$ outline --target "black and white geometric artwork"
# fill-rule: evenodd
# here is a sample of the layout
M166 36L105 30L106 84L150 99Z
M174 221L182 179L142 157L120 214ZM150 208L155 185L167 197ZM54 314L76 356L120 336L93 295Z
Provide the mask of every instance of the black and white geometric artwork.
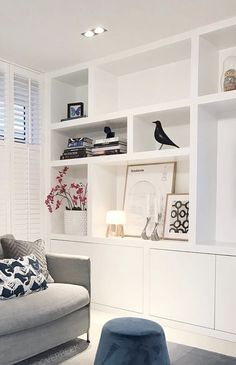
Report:
M189 194L167 194L166 214L164 232L164 238L169 239L173 239L186 240L188 239L189 223Z
M181 232L186 234L188 233L189 225L189 201L185 200L184 201L178 200L176 200L172 202L171 209L171 217L170 222L169 233L173 232L177 233Z

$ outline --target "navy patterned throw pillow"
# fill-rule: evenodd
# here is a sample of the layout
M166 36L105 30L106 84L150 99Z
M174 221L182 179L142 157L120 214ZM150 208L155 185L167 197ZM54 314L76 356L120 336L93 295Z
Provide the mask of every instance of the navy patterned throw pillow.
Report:
M30 255L17 259L10 259L0 260L0 300L10 299L16 297L30 294L35 291L45 290L47 287L47 283L45 278L41 271L41 269L38 261L34 255Z

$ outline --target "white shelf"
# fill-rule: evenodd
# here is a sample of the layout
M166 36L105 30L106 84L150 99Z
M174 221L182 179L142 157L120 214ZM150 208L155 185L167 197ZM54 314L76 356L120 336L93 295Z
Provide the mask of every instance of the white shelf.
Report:
M189 146L184 148L174 148L159 150L153 151L137 152L127 155L127 159L129 163L146 163L155 161L159 162L180 161L189 159L190 154L190 150Z
M55 123L51 125L51 130L54 131L60 132L66 135L69 131L70 134L77 133L85 133L89 130L95 131L97 130L101 130L101 126L106 123L111 124L113 128L119 128L123 127L127 120L127 115L123 113L108 113L108 114L95 117L91 118L87 117L83 118L77 118L73 120L58 122L60 123Z
M223 92L212 94L202 96L198 98L198 104L199 106L203 106L204 108L218 117L223 117L229 115L236 112L236 91L230 91L226 92Z
M88 158L73 159L63 160L55 160L51 161L51 167L71 166L74 166L87 165L90 159L90 158L86 157Z
M187 241L169 240L152 241L139 238L126 237L122 238L93 237L91 236L78 236L72 235L51 233L50 238L52 240L78 242L102 244L110 245L131 246L153 249L168 250L173 251L190 252L203 253L223 255L236 255L236 243L222 242L207 242L199 244L193 244Z
M205 241L207 242L202 242L196 245L196 246L204 252L204 251L207 252L209 251L216 254L231 255L236 255L236 241L234 242L213 241L212 241Z
M50 238L54 240L59 240L79 242L92 243L104 244L111 245L134 246L139 247L145 247L154 248L159 248L168 247L175 250L177 246L179 251L179 249L184 251L186 246L190 244L186 241L175 241L171 240L171 241L166 240L156 241L150 241L144 240L140 238L129 237L119 238L95 237L89 236L79 236L63 234L54 234L56 233L50 235Z
M111 122L114 128L120 127L129 116L143 116L147 114L156 114L160 112L165 112L173 110L173 112L177 111L181 108L187 110L190 106L190 99L182 99L182 100L167 102L141 107L129 109L121 112L105 113L106 114L95 115L92 117L77 118L73 120L70 120L56 123L52 123L51 128L52 131L56 131L64 133L71 132L77 132L82 129L89 128L95 128L105 122Z
M103 156L98 156L90 157L75 159L59 160L55 160L51 161L51 167L68 166L76 166L90 164L117 164L140 163L150 163L154 161L159 162L180 161L189 159L190 153L190 148L186 147L187 148L171 149L166 149L154 151L140 152L131 153L127 154L123 154Z
M61 131L63 132L69 130L74 130L72 129L78 130L78 128L82 126L86 126L90 125L91 121L91 119L87 117L83 117L85 118L77 118L70 120L62 121L57 123L53 123L51 126L51 130L54 131Z
M127 154L120 154L116 155L98 156L93 157L89 157L73 159L59 160L57 160L51 161L51 167L64 166L76 166L92 164L99 163L105 163L109 164L109 163L113 164L120 163L127 161Z

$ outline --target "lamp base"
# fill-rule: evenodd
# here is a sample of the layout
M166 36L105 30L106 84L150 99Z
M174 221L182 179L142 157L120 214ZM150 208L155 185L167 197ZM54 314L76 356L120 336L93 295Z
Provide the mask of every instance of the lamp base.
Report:
M108 224L107 226L106 237L122 237L123 239L124 235L124 229L122 224L116 224L118 225L112 224Z

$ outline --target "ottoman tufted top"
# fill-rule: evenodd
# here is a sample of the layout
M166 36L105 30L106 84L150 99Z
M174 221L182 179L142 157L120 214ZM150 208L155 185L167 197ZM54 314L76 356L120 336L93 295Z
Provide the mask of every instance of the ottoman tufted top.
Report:
M145 319L133 317L121 317L123 318L119 318L113 319L107 322L104 326L104 328L112 333L119 335L130 336L138 336L138 337L142 336L159 335L163 335L163 330L161 326L157 323L153 321Z

